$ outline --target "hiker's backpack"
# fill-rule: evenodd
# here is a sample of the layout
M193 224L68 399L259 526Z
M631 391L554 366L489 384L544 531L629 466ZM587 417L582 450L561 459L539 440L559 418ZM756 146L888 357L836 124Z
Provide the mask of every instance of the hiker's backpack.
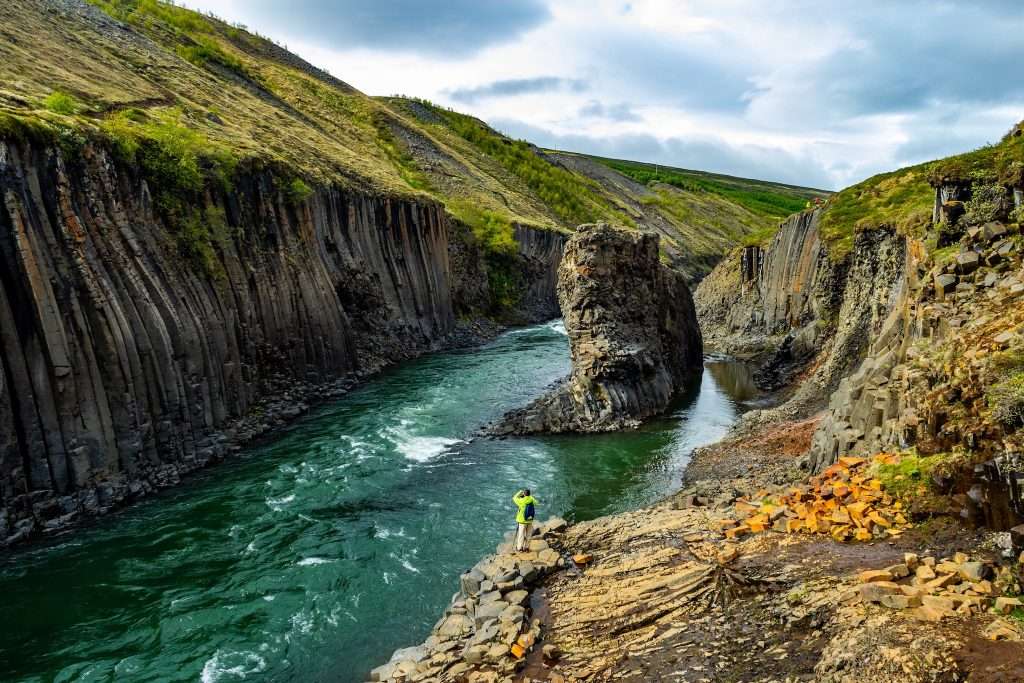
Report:
M526 504L524 512L524 518L528 521L532 521L535 516L535 509L533 501Z

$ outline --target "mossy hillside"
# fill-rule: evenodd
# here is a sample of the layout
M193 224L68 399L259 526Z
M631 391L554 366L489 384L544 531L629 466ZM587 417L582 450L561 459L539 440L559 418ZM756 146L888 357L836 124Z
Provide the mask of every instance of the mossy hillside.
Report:
M454 217L471 227L482 243L499 251L507 247L513 224L567 232L579 223L604 220L641 228L644 219L630 204L586 175L569 170L526 142L509 139L475 119L422 102L400 98L370 98L261 37L212 17L151 0L92 0L93 12L48 12L45 4L30 0L10 0L4 40L0 40L0 111L13 135L59 135L69 147L91 138L106 140L125 159L168 182L168 187L194 191L198 181L226 186L239 163L280 169L283 189L296 178L310 188L326 184L392 196L432 199L441 202ZM648 207L677 228L679 249L711 264L749 233L764 227L748 219L749 211L722 193L692 192L675 187L657 190L658 198ZM174 214L173 193L168 191L164 207ZM306 192L289 192L288 202L298 201ZM707 239L693 224L707 225ZM702 201L712 195L718 204Z
M657 208L661 214L669 218L679 231L679 237L674 240L680 250L702 259L719 257L724 247L748 242L775 230L777 223L772 219L757 215L720 195L699 190L683 189L673 185L655 183L649 188L652 193L639 199L644 206Z
M830 199L821 223L821 234L829 249L829 256L838 261L852 248L855 231L892 227L904 234L921 238L930 230L935 193L934 186L947 183L973 186L977 197L967 205L967 222L980 223L991 218L986 212L992 201L986 201L986 189L1024 186L1024 136L1020 135L1021 126L1017 126L997 144L984 146L976 150L874 176L839 192ZM936 226L936 231L942 231L944 226Z
M855 231L892 227L904 234L919 236L930 226L934 193L927 179L929 164L923 164L874 176L839 192L830 199L820 225L820 234L827 246L829 257L838 262L852 249Z
M640 162L592 156L590 157L645 185L666 184L688 192L706 192L716 194L746 208L754 213L777 221L805 208L809 200L827 198L831 193L822 190L756 180Z
M625 224L635 228L631 217L615 209L607 198L600 195L597 183L547 161L538 154L533 146L523 140L512 140L497 133L475 118L450 111L443 111L442 114L453 131L491 157L495 159L529 187L554 213L562 222L571 225L603 221Z

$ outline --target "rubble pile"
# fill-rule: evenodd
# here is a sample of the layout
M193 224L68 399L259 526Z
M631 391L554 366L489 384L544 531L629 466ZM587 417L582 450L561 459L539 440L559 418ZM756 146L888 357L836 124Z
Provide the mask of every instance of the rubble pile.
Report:
M991 607L996 613L1007 614L1024 605L1020 598L1002 595L1007 582L1012 582L1012 575L1006 568L998 569L989 563L972 559L964 553L957 553L951 558L920 557L916 554L906 553L903 562L882 569L862 571L858 576L859 584L854 597L865 603L876 603L892 609L908 610L911 616L924 621L937 621L956 615L968 616L986 611Z
M562 518L552 518L541 525L530 542L528 551L515 553L510 542L501 543L494 555L487 556L460 577L460 588L427 639L421 645L397 650L388 663L371 670L371 681L411 683L439 683L443 681L465 681L469 683L496 683L514 674L528 652L539 639L541 627L539 620L532 617L530 605L531 590L547 573L566 564L559 552L549 546L547 541L565 531L567 524Z
M741 521L726 519L719 523L726 538L733 539L749 534L771 530L787 533L825 534L840 542L855 540L861 541L898 536L908 523L901 503L883 490L881 479L870 476L870 465L875 464L899 464L900 456L896 454L880 453L870 459L857 457L841 457L832 465L802 484L772 492L766 489L759 491L749 500L740 498L734 504L734 509L747 517Z

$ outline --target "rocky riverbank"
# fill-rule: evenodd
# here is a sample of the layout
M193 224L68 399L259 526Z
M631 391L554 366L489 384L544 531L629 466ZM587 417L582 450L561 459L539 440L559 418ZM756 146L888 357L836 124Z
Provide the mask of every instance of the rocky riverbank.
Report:
M514 552L510 537L498 546L495 554L486 557L459 577L459 590L429 636L421 645L397 650L387 663L372 670L370 680L390 682L421 680L478 682L497 681L513 675L541 636L542 620L535 612L538 604L533 592L549 574L567 566L566 558L557 550L558 540L568 527L564 519L552 518L537 528L526 552ZM545 652L549 662L557 660L556 650L547 647Z
M1007 681L1024 676L1024 627L1012 614L1024 576L1024 556L1011 547L1009 534L970 530L948 516L919 517L900 534L857 543L810 531L727 534L769 491L808 481L805 457L815 423L779 423L746 431L695 453L684 491L654 506L562 528L561 521L544 530L544 539L534 547L548 552L548 573L536 572L535 581L516 583L538 565L532 549L529 562L504 554L488 557L461 579L461 589L423 647L399 651L390 663L376 670L374 680L435 682L512 681L733 681L786 682ZM735 466L723 471L715 464L727 461ZM499 601L501 609L479 607Z

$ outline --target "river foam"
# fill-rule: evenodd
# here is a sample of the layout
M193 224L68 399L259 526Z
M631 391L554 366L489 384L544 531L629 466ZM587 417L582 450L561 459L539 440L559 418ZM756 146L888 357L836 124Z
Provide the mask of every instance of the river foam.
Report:
M248 675L261 673L266 670L266 661L256 653L250 652L223 652L219 650L203 666L200 679L203 683L216 683L230 679L245 679Z

